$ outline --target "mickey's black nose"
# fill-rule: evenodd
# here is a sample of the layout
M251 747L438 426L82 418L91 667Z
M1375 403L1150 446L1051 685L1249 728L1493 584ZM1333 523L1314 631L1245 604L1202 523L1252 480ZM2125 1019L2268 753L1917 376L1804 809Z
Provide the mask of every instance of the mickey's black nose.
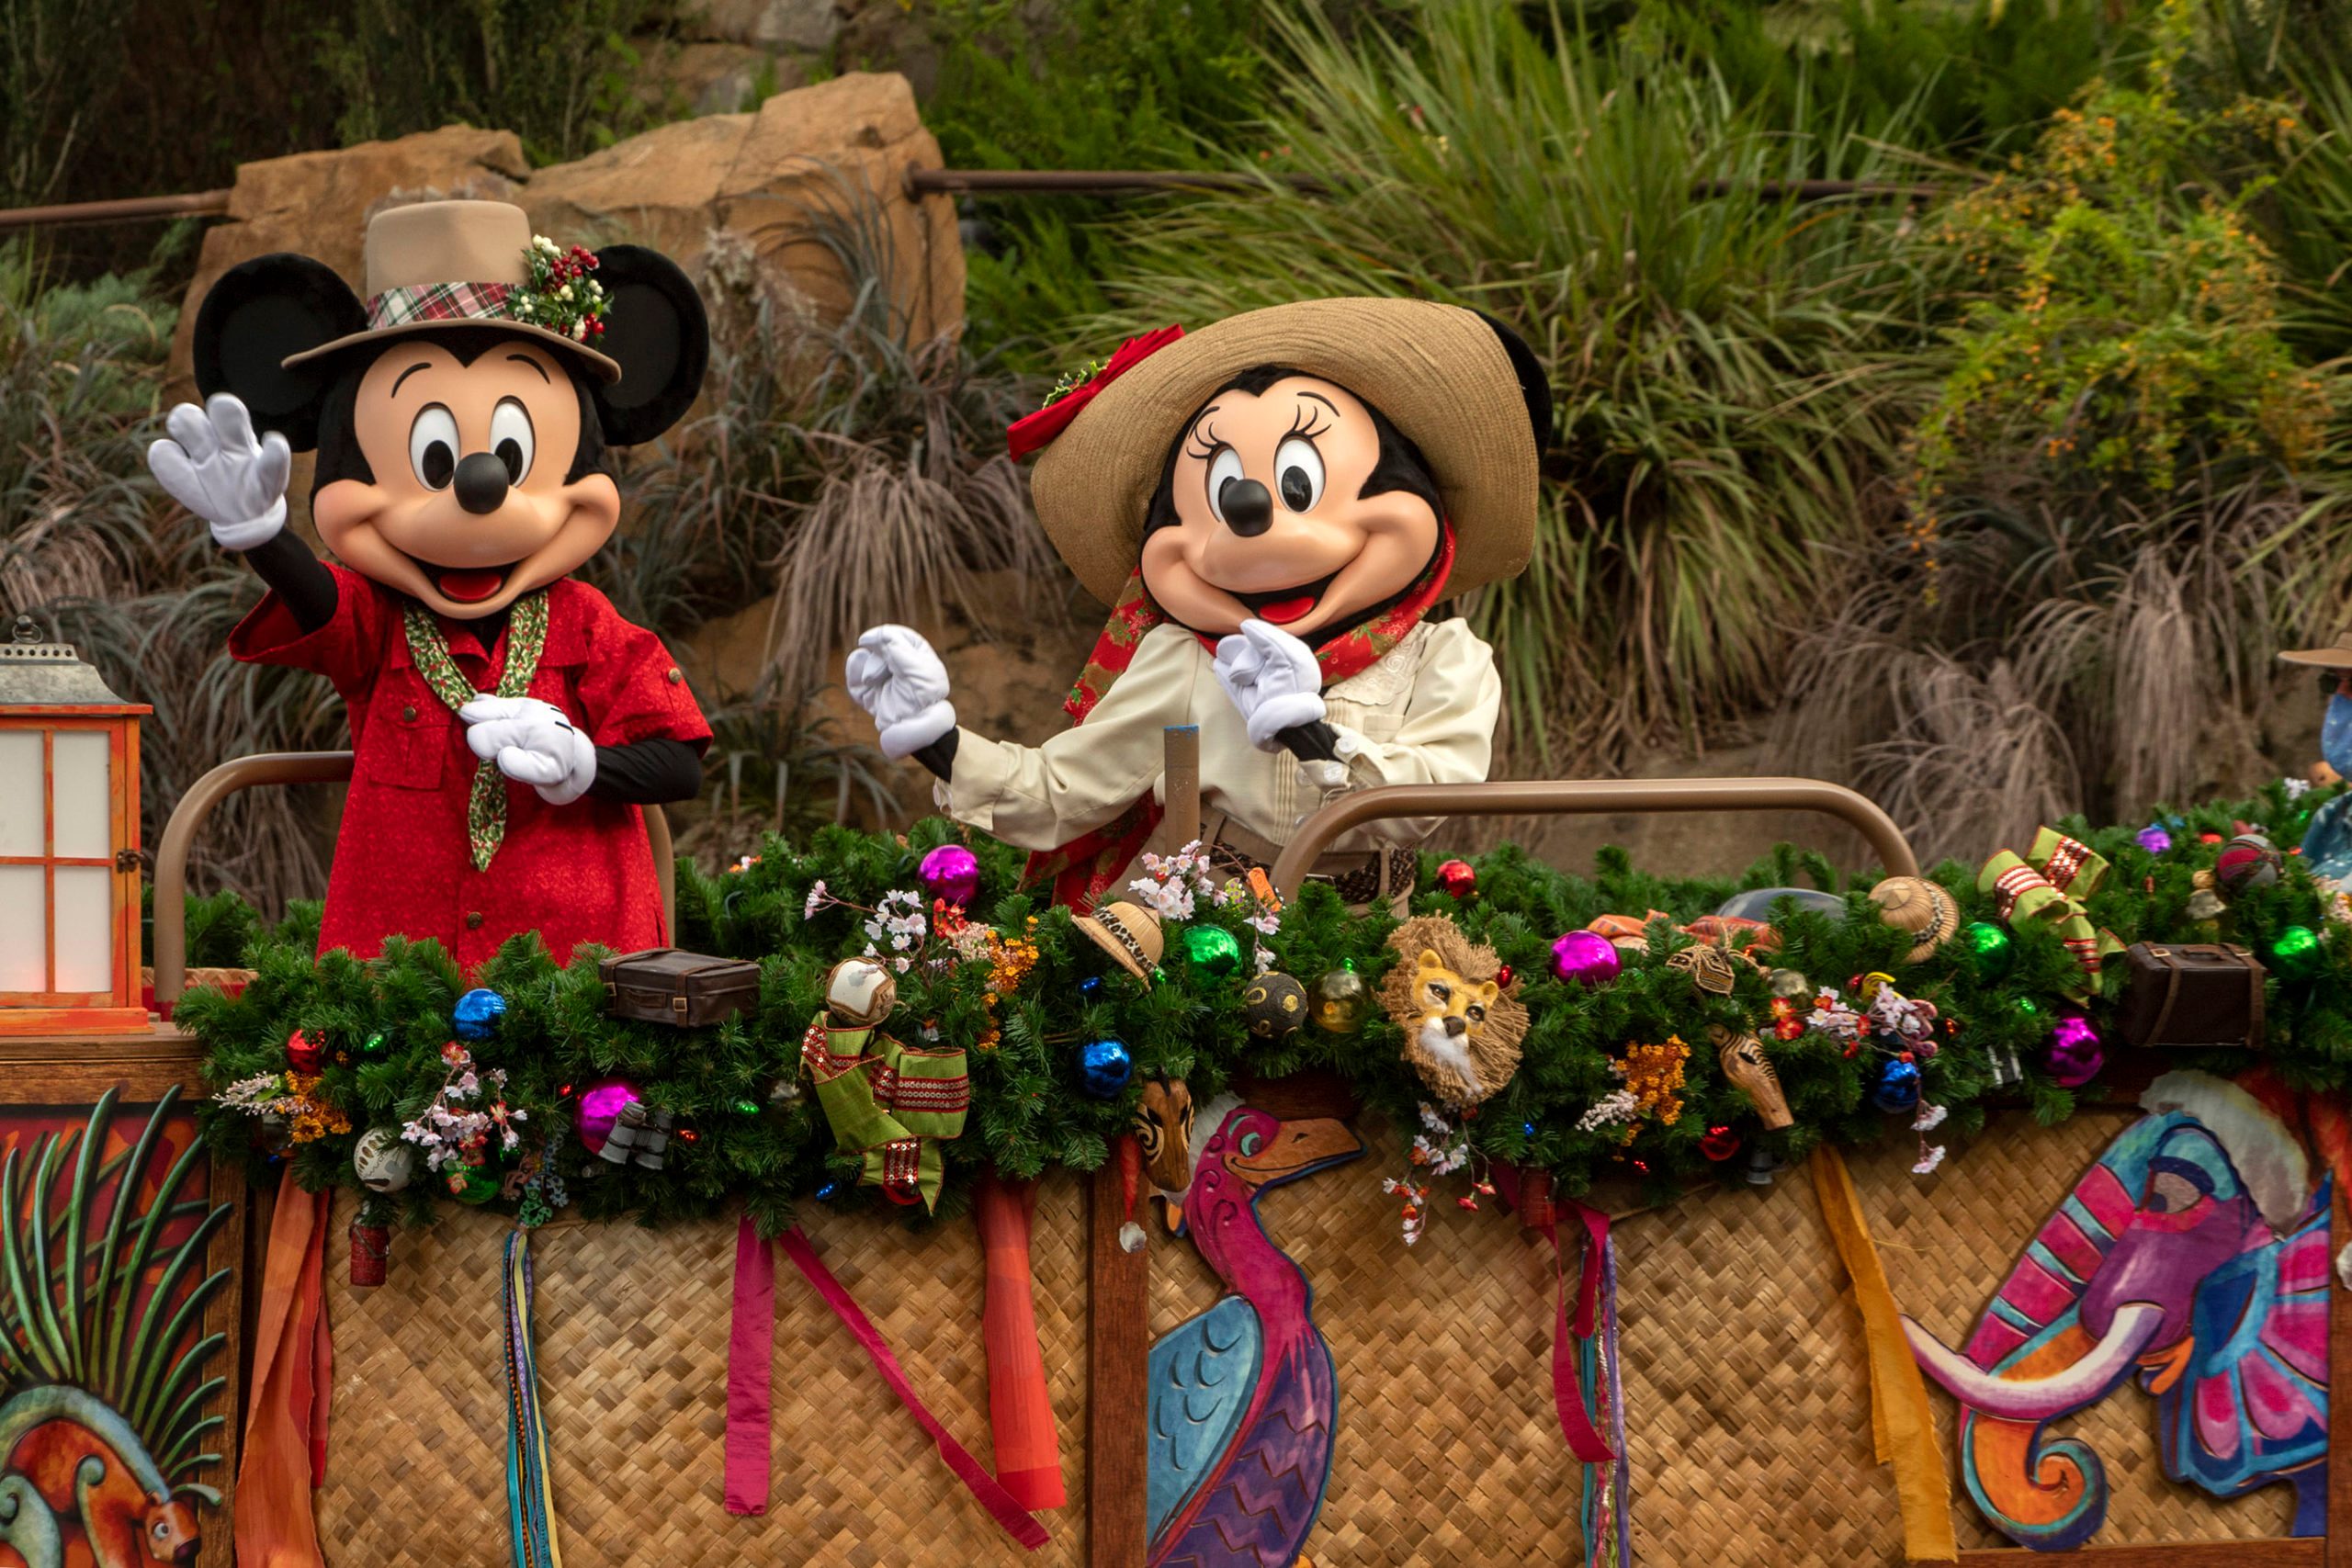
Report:
M509 474L504 463L492 453L473 453L461 459L454 468L453 488L460 504L468 513L482 516L496 511L502 505L510 486Z
M1223 487L1219 498L1226 524L1237 534L1245 536L1254 536L1263 534L1271 526L1272 499L1267 487L1254 479L1229 479Z

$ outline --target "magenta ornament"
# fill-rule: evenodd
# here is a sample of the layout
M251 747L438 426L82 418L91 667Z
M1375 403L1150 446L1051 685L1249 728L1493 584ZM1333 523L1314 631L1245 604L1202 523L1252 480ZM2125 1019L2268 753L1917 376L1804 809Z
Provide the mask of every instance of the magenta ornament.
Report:
M929 898L960 908L968 908L977 896L980 880L980 866L973 851L957 842L939 845L923 855L919 866L919 879Z
M633 1085L618 1077L595 1082L581 1094L575 1111L575 1127L584 1150L592 1156L601 1151L623 1111L632 1104L642 1104L642 1096Z
M2071 1010L2060 1015L2052 1029L2047 1057L2048 1066L2060 1087L2072 1089L2083 1086L2098 1074L2105 1062L2102 1043L2096 1026L2086 1015Z
M1589 988L1596 988L1615 980L1622 971L1623 958L1615 944L1597 933L1581 930L1569 931L1557 938L1552 945L1554 972L1561 979L1579 983Z
M2154 823L2139 830L2135 836L2140 846L2151 854L2161 855L2169 852L2173 846L2172 835L2162 823Z

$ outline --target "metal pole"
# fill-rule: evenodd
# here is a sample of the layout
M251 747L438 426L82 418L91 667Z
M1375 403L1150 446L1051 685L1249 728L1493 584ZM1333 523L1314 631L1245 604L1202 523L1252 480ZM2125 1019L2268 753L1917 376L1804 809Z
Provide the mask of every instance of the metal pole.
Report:
M0 210L0 231L41 226L85 226L172 218L225 215L230 209L231 190L223 188L192 194L60 204Z
M1285 900L1295 897L1315 860L1342 834L1365 823L1385 819L1472 816L1810 810L1838 817L1859 830L1891 874L1918 875L1918 862L1901 830L1881 807L1855 791L1826 781L1790 777L1770 778L1559 781L1495 781L1465 785L1388 785L1342 795L1299 825L1272 870L1273 885Z

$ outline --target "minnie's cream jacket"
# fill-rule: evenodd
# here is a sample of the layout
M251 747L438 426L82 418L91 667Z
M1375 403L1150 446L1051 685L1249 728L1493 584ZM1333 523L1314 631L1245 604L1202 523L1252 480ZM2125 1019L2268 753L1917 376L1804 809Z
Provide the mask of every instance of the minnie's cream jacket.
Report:
M1163 728L1197 724L1204 813L1222 811L1247 830L1277 845L1287 842L1296 823L1344 791L1380 784L1474 783L1487 778L1502 692L1491 649L1457 618L1420 624L1374 665L1324 690L1329 721L1338 733L1340 761L1304 763L1288 751L1263 752L1250 744L1242 718L1212 673L1212 654L1195 635L1171 624L1154 627L1137 644L1133 660L1083 723L1032 748L961 732L949 779L936 786L937 804L952 818L1021 847L1045 851L1069 842L1109 821L1147 791L1162 798ZM1347 851L1419 842L1442 818L1372 823L1333 846Z

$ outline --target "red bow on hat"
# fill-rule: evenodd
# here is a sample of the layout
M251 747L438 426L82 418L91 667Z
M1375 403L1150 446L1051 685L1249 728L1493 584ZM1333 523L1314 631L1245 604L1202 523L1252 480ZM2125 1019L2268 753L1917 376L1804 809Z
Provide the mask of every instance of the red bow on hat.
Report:
M1044 407L1014 423L1007 430L1008 450L1016 462L1042 449L1059 434L1101 389L1134 366L1182 335L1182 325L1172 324L1125 341L1102 367L1075 386L1057 392Z

